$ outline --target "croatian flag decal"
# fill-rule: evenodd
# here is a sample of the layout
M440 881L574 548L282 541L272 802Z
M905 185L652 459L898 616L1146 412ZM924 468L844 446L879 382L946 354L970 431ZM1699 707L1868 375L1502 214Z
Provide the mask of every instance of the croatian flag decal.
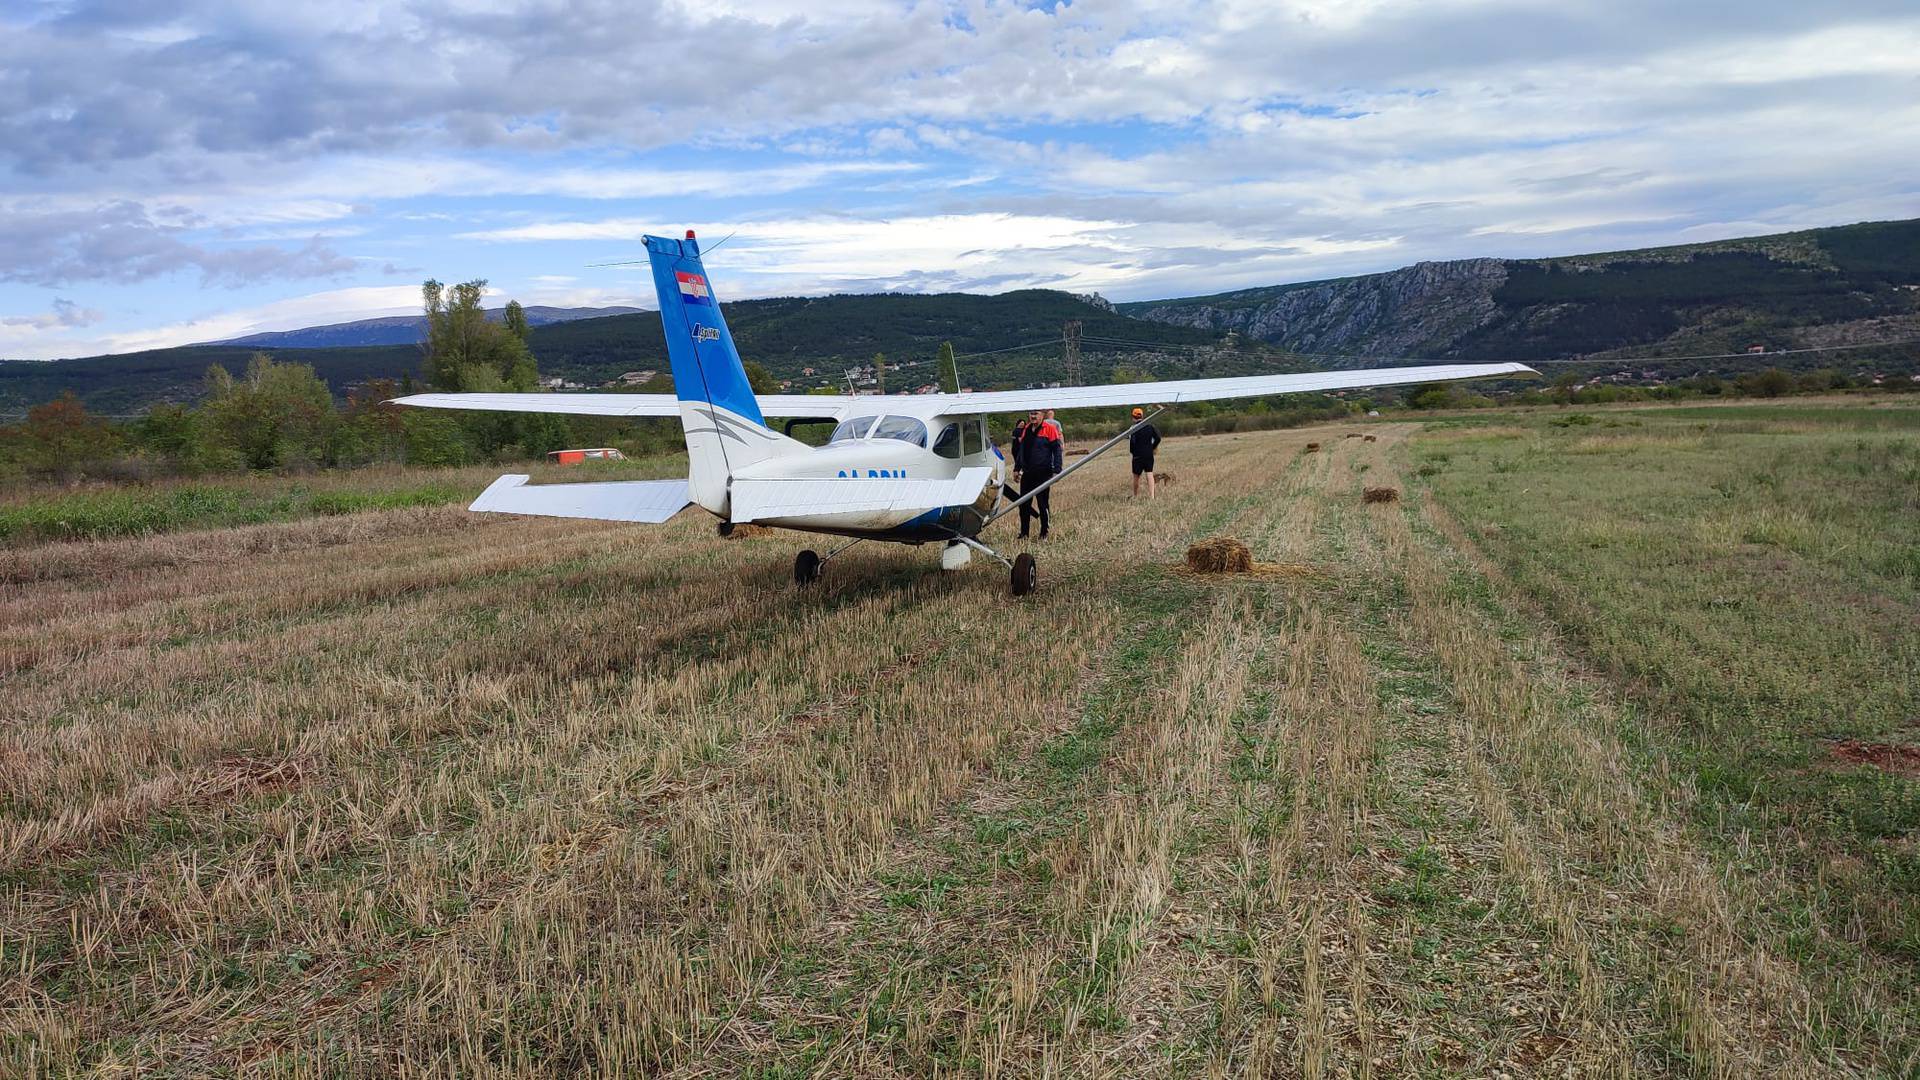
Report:
M676 272L678 287L684 303L712 306L712 301L707 283L702 275L688 272Z

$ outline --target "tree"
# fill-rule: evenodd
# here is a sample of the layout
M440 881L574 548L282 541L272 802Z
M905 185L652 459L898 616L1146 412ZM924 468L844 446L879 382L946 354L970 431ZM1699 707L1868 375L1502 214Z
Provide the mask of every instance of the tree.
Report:
M356 466L379 462L405 461L407 445L403 408L389 404L388 400L398 395L398 386L392 379L374 379L348 393L346 407L334 430L329 453L330 460L336 465Z
M194 410L178 403L163 403L153 407L135 426L138 443L143 452L159 458L176 470L193 470L203 464L203 449L201 427L198 416Z
M1793 392L1795 384L1793 377L1786 372L1776 367L1769 367L1761 371L1745 373L1736 378L1736 386L1743 395L1772 398Z
M498 325L487 320L482 302L487 282L482 278L448 287L436 280L428 280L422 286L423 304L428 321L425 370L428 381L437 389L459 392L513 391L528 392L537 388L539 372L525 340L529 331L524 313L517 303L509 303L506 322Z
M70 390L55 400L32 406L15 437L20 445L19 457L25 466L35 472L68 479L79 477L87 468L112 456L119 447L120 437L106 420L89 414L80 399Z
M1457 407L1460 403L1456 392L1456 388L1450 385L1443 384L1423 388L1410 394L1406 401L1410 408L1422 410Z
M747 360L743 362L743 367L751 388L755 394L771 394L778 393L780 389L779 381L770 371L757 361Z
M529 341L530 327L522 305L517 301L508 301L504 311L503 324L506 331L524 344Z
M311 467L327 462L332 431L337 419L330 392L308 364L278 363L265 353L254 353L243 377L237 380L218 364L209 369L207 379L209 397L200 414L206 452L213 464L236 468L264 469L286 467Z
M1569 405L1573 402L1574 392L1580 381L1579 375L1572 371L1565 371L1555 378L1552 384L1556 401L1562 405Z

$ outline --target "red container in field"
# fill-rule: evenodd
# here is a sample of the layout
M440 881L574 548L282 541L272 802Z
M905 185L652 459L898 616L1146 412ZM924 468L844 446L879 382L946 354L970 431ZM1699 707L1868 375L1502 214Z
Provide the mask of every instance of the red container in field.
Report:
M564 465L578 464L588 460L624 460L624 456L617 448L589 448L583 449L560 450L549 452L548 457L552 463Z

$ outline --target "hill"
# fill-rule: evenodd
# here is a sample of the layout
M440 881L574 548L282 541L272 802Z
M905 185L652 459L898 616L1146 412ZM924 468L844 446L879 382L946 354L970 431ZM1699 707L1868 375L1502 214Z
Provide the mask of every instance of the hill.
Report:
M1217 332L1233 331L1291 350L1356 357L1409 356L1476 360L1557 358L1736 352L1758 344L1772 349L1920 336L1920 220L1862 224L1700 244L1542 259L1475 259L1422 263L1385 273L1120 305L1119 311L1137 318Z
M250 346L258 348L312 348L418 344L425 341L427 323L423 315L376 318L283 331L256 333L209 344ZM529 323L534 326L639 312L641 308L620 306L592 308L566 308L546 306L531 306L524 309ZM504 307L486 311L487 319L498 323L503 317Z
M1531 260L1477 259L1422 263L1385 273L1119 305L1048 289L999 294L867 294L728 302L726 317L743 354L800 388L840 384L845 370L881 353L903 368L887 375L893 390L931 382L937 346L950 339L961 354L962 381L974 387L1014 387L1063 379L1061 324L1079 320L1088 339L1080 375L1098 382L1125 368L1167 377L1230 375L1313 366L1368 366L1387 356L1475 360L1586 358L1568 369L1581 378L1645 381L1750 370L1753 359L1698 362L1685 357L1920 337L1920 220L1864 224L1702 244ZM338 392L367 379L419 372L420 352L408 318L341 324L212 344L51 362L0 361L0 415L74 390L98 413L136 413L160 401L193 399L209 363L238 372L254 349L293 350ZM629 371L667 368L657 314L642 311L583 318L594 309L533 309L532 347L544 373L587 386L602 385ZM1764 359L1764 364L1903 372L1920 371L1920 348L1892 348ZM1676 361L1622 363L1628 357L1672 356ZM402 344L372 339L405 333Z
M1220 339L1212 331L1144 322L1114 313L1104 302L1046 290L1023 290L994 296L877 294L739 301L725 305L728 322L745 357L765 364L776 376L837 385L846 367L869 362L875 351L914 365L888 376L894 387L931 380L938 344L951 339L960 353L995 353L961 362L962 374L971 385L995 386L1061 379L1061 324L1071 318L1083 321L1088 335L1116 337L1172 348L1177 357L1161 360L1157 370L1228 374L1274 368L1284 360L1265 349L1222 354L1217 360L1195 349ZM196 398L208 365L219 364L237 374L260 345L229 343L55 361L0 361L0 413L16 412L72 389L96 412L121 415L140 412L156 403ZM640 312L535 325L529 342L545 374L589 385L603 384L630 370L668 368L657 313ZM371 378L398 378L421 370L421 351L414 343L339 348L300 348L281 358L307 363L337 392ZM1129 353L1089 353L1083 375L1104 380Z

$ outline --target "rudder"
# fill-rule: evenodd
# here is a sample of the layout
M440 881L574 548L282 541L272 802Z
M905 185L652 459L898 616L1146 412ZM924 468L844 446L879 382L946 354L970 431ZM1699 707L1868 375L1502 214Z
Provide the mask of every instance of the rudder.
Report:
M804 445L768 429L704 269L697 243L690 230L685 240L645 236L660 309L667 350L689 454L689 486L693 501L723 518L728 514L728 483L734 471L767 458L808 449Z

